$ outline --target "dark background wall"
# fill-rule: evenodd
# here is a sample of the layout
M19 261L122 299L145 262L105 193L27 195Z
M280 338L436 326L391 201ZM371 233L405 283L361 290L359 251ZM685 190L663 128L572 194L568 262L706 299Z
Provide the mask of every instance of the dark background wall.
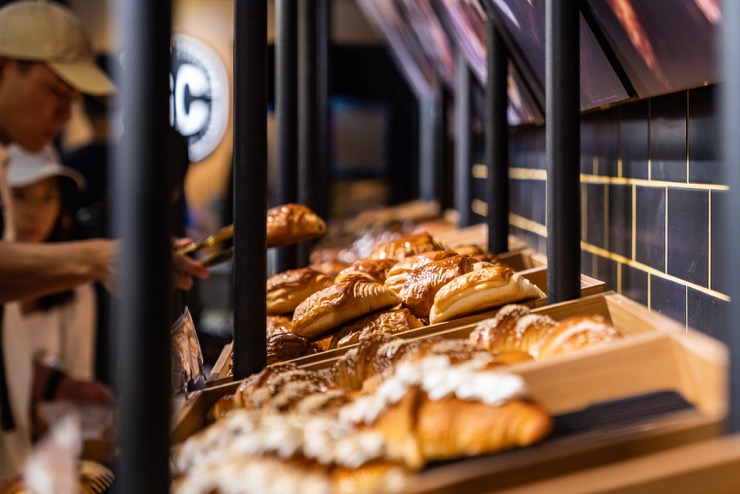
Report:
M718 157L718 133L714 103L717 91L716 86L707 86L612 107L581 115L581 200L582 204L581 269L583 273L606 282L607 287L690 326L720 338L719 313L727 308L726 281L719 260L719 249L723 236L718 220L729 188L723 185ZM511 231L539 252L546 252L546 215L545 130L543 126L525 126L512 129L510 156L511 201L510 217Z

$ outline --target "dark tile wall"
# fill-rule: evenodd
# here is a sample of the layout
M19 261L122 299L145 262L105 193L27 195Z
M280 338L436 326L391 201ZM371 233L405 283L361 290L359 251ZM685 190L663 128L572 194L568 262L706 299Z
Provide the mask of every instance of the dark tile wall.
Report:
M581 173L582 243L581 269L585 274L604 281L608 287L680 322L720 338L719 315L728 307L725 275L719 263L723 234L717 220L726 203L727 188L723 183L718 157L717 124L714 106L717 87L708 86L622 105L582 115L580 166ZM510 154L513 179L511 183L511 232L542 253L546 253L546 176L541 170L545 168L545 133L543 125L512 128Z

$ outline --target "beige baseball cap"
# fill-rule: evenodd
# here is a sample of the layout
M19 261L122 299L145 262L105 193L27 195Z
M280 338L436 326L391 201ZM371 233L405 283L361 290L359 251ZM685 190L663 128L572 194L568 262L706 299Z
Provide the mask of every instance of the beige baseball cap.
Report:
M43 62L63 80L74 88L83 93L94 95L106 95L116 91L113 83L95 63L91 45L77 17L66 7L43 0L24 0L9 4L0 9L0 55L13 59Z
M49 177L59 176L71 179L80 191L86 188L86 181L83 175L75 169L62 165L58 155L51 146L47 146L40 152L33 153L28 151L16 144L12 144L7 148L8 158L7 181L9 187L14 188L26 187Z

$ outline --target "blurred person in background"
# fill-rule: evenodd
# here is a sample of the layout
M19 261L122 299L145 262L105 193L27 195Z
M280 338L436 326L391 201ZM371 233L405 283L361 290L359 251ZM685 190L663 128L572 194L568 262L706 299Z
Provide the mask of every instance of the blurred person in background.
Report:
M0 302L32 299L69 290L81 284L99 282L111 288L116 274L117 241L98 239L70 242L40 243L16 242L10 209L10 196L5 178L6 147L15 142L31 152L39 152L53 141L70 118L72 103L83 93L102 95L114 93L115 88L107 76L95 65L89 40L79 21L70 9L52 2L21 0L0 8L0 165L0 196L3 202L3 239L0 243ZM60 398L70 392L71 380L45 365L35 365L32 396L40 398L44 396ZM173 286L186 290L192 287L194 277L207 278L208 270L194 260L172 252ZM0 429L10 434L17 428L8 395L7 375L14 370L0 361ZM88 387L82 394L68 396L74 401L81 403L109 403L110 395ZM187 239L180 239L173 247L187 243ZM6 472L0 472L0 479L6 477ZM6 463L0 459L0 470Z
M0 442L4 442L7 456L0 455L7 471L12 465L14 475L20 473L31 448L38 402L73 398L75 393L99 393L102 402L113 402L112 394L100 384L93 382L96 302L92 284L81 284L70 290L38 298L5 303L2 347L6 366L13 371L8 373L8 386L16 427L12 432L0 431ZM29 153L18 146L12 144L8 149L9 162L7 180L12 196L12 214L17 241L33 243L65 241L74 222L67 204L74 188L84 189L85 179L74 170L61 165L53 149L48 147L40 153ZM68 379L66 392L38 396L33 394L33 379L34 367L37 363L54 369Z

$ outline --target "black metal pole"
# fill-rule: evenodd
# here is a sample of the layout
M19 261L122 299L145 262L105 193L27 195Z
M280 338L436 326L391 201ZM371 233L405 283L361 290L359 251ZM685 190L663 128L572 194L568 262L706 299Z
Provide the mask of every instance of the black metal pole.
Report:
M740 140L740 93L738 89L740 85L740 2L727 0L722 3L723 20L721 32L721 73L720 98L718 107L720 119L722 159L726 183L730 188L725 208L719 210L723 215L722 222L725 239L721 266L729 271L727 278L729 295L731 299L724 323L726 342L730 350L730 404L727 424L728 432L733 433L740 431L740 334L737 327L740 316L740 270L736 258L740 245L740 229L737 222L737 213L740 209Z
M552 303L577 298L580 294L580 196L579 161L580 146L579 83L579 17L578 2L546 0L546 151L547 173L547 271L548 301Z
M297 0L276 0L276 72L275 77L276 91L277 143L278 179L277 190L277 204L298 202L298 165L297 161L298 135L298 83L297 30ZM278 272L297 267L297 246L289 246L277 250L276 263L275 267Z
M267 0L237 0L234 7L235 31L234 54L234 148L233 155L234 239L233 284L234 307L233 344L233 374L237 380L259 371L266 365L265 302L266 267L267 153Z
M298 176L298 201L316 211L316 200L317 184L320 179L317 172L317 85L317 7L316 0L299 0L298 5ZM305 266L309 264L309 243L303 243L298 247L297 266Z
M167 309L172 281L168 196L166 175L167 151L163 143L168 142L171 2L165 0L153 3L143 0L117 1L117 20L126 46L125 69L119 81L126 132L114 155L114 203L113 218L114 230L120 239L118 292L113 317L116 357L115 380L120 401L119 450L115 491L123 493L142 492L168 492L169 488L170 350Z
M331 63L330 58L331 36L331 0L314 0L316 4L316 80L315 84L316 98L316 118L315 122L316 130L315 134L316 142L316 174L318 178L316 182L316 193L314 199L315 211L323 218L330 218L330 165L329 106Z
M456 52L455 120L455 186L454 203L459 216L458 227L465 227L471 225L472 221L471 198L471 149L472 145L471 122L472 75L462 52L459 48Z
M490 252L499 253L508 251L509 180L508 176L509 156L508 125L507 115L508 105L508 51L489 13L487 17L487 72L485 121L486 143L485 149L487 169L486 196L488 207L487 221L488 231L488 248Z

